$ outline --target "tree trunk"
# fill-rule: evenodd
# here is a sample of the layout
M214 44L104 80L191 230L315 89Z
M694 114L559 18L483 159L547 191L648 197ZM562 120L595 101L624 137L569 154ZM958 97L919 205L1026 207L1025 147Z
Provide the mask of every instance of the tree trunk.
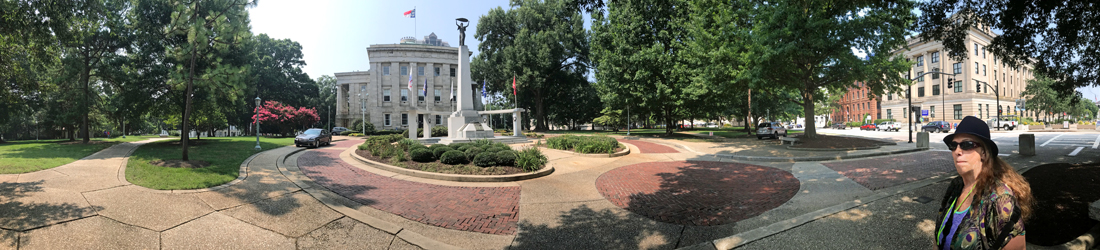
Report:
M816 137L816 121L812 119L815 115L813 93L814 89L812 83L806 82L802 90L804 115L805 119L804 138L812 138Z
M749 88L747 92L747 106L748 106L746 114L746 122L745 129L751 136L753 133L755 131L750 128L755 125L755 121L750 121L749 119L753 118L752 114L751 97L751 88Z
M538 92L535 93L536 115L535 113L536 120L536 124L535 131L546 131L547 129L546 119L544 109L542 95Z
M83 95L83 104L81 108L83 112L82 116L81 129L82 143L90 143L90 138L88 122L90 110L88 110L91 106L89 102L90 88L89 90L90 72L90 60L85 52L84 59L84 67L81 73L80 79L80 83L82 84L84 94Z
M182 156L181 160L185 161L189 161L188 150L188 143L189 137L187 133L189 132L189 117L191 110L191 97L193 90L193 86L195 63L197 51L195 49L192 45L192 52L189 73L186 92L185 93L185 107L182 119L181 141L182 151Z

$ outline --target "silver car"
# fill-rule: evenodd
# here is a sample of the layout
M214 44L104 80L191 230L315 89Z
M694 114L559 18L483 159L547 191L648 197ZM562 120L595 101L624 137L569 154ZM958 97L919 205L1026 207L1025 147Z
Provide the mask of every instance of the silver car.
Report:
M778 122L766 122L760 123L757 127L757 135L758 139L762 139L765 137L770 137L777 140L780 135L785 137L788 135L786 127L782 123Z

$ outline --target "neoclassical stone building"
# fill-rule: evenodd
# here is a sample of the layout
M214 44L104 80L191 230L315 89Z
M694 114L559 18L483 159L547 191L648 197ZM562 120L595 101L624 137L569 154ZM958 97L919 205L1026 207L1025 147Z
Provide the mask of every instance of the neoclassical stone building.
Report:
M1027 80L1033 79L1030 65L1018 68L1007 67L985 49L996 35L987 27L973 27L968 32L966 41L969 55L965 61L953 61L947 56L941 41L932 41L924 42L915 37L908 40L908 48L898 49L894 54L900 54L916 62L911 72L914 77L925 72L934 72L955 73L953 87L947 88L947 77L942 75L928 75L916 80L912 88L912 104L930 112L927 116L923 116L925 122L945 120L953 124L959 122L966 116L975 116L984 120L996 117L999 108L1003 111L1002 115L1017 115L1022 117L1029 112L1020 112L1015 110L1015 100L1024 98L1021 94L1026 88ZM909 111L905 90L897 93L887 93L880 101L883 118L894 119L900 122L907 122L913 117Z
M452 98L452 85L457 82L457 65L459 49L439 40L434 33L419 41L405 37L400 44L376 44L367 48L367 54L370 63L368 71L359 71L334 73L337 80L337 103L336 126L348 127L353 130L360 130L351 126L355 120L365 116L378 130L407 128L410 122L424 123L429 121L434 126L447 126L444 120L453 111L456 104ZM410 93L407 87L410 77L413 79L414 91ZM416 117L409 117L409 113L415 109ZM427 96L423 92L425 83L427 87Z

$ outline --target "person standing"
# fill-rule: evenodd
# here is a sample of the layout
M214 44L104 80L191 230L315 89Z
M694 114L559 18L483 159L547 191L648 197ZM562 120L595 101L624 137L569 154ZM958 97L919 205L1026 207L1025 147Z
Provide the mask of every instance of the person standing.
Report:
M953 180L941 201L935 234L937 249L1026 249L1024 222L1031 216L1033 199L1030 187L1026 179L998 156L999 151L995 142L991 140L988 126L981 120L973 116L967 116L959 123L954 134L946 136L943 140L950 150L959 176Z

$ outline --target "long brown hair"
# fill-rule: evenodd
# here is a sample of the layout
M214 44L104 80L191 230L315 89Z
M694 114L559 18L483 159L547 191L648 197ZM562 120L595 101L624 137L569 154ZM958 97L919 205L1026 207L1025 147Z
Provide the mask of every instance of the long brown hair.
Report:
M1021 210L1021 221L1025 221L1030 217L1034 200L1032 194L1028 181L1006 162L996 155L988 155L989 150L984 148L982 170L979 174L975 188L983 195L991 193L996 189L995 185L996 181L1000 181L1009 187L1016 198L1016 206ZM974 199L973 202L977 202L980 199Z

